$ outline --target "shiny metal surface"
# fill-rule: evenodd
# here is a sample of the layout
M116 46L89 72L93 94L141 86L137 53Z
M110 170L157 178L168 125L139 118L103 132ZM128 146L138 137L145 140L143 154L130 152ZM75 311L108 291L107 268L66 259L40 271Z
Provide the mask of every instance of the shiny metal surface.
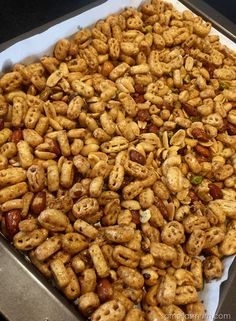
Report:
M24 257L8 244L8 241L0 234L0 310L6 319L12 321L80 321L84 320L79 314L75 307L71 304L41 275L36 270Z

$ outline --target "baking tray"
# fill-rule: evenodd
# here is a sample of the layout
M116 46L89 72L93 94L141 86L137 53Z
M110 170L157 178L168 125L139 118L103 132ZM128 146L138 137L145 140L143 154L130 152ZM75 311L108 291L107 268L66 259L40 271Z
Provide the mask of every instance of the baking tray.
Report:
M26 256L15 249L4 236L0 234L0 321L3 317L9 321L86 321L79 313L75 306L71 303L48 281L38 271L27 259ZM188 8L205 19L211 22L216 29L235 42L236 42L236 25L220 14L214 9L201 0L197 0L197 5L194 0L179 0ZM224 319L233 321L236 314L236 306L234 302L236 293L236 267L235 262L230 266L228 280L221 285L220 298L215 320ZM75 16L107 1L105 0L97 0L64 16L52 21L1 44L0 45L0 52L17 42L44 31L60 22ZM210 17L207 13L210 12Z

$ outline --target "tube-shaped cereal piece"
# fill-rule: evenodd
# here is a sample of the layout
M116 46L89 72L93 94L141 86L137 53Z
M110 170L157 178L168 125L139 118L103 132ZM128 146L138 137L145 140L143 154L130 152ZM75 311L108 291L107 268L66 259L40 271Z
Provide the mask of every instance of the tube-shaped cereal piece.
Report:
M8 187L6 187L0 190L0 204L4 203L9 200L14 199L18 197L19 197L27 192L28 188L27 183L23 182L10 186Z
M27 168L31 166L33 162L34 157L32 153L31 152L29 144L25 141L21 140L17 145L19 159L20 163L23 168Z
M75 222L74 225L75 230L92 239L95 239L98 234L98 230L93 226L85 221L78 218Z
M47 169L47 175L48 189L50 192L54 192L58 190L59 188L59 170L57 165L49 165Z
M1 188L3 186L15 184L26 180L26 172L24 169L20 168L8 168L0 171L0 184Z
M59 236L54 236L50 238L49 238L41 244L36 248L35 253L36 258L40 261L43 261L50 257L53 254L58 251L61 247L61 237Z
M62 165L60 179L60 183L64 188L68 188L72 187L73 183L74 173L74 166L72 161L68 160L66 160Z
M8 138L11 136L12 132L9 128L3 128L0 132L0 146L2 146L6 141L7 143Z
M70 148L70 147L67 135L65 131L59 131L58 136L57 134L57 139L59 144L62 155L66 157L70 156L71 153Z
M51 261L50 266L52 272L55 280L57 284L60 288L64 288L65 287L69 284L70 280L66 267L60 259L55 259Z
M90 246L89 251L91 257L95 268L98 275L101 278L107 277L109 273L109 268L101 250L98 244L94 244Z

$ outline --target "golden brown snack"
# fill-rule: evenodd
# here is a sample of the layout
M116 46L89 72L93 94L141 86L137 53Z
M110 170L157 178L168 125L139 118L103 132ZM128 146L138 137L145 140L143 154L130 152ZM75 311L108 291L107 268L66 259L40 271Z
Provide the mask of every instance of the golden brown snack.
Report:
M48 278L54 278L57 285L69 300L76 300L81 313L93 321L165 320L170 313L172 318L184 320L189 312L204 320L204 307L199 301L197 292L204 289L204 281L222 277L223 267L222 258L236 253L236 58L236 53L220 43L220 37L210 34L211 24L187 10L179 13L171 4L158 0L153 0L137 9L129 8L100 20L91 28L82 29L70 37L58 41L51 55L29 65L18 64L0 78L0 206L1 229L17 249L28 252L32 263Z

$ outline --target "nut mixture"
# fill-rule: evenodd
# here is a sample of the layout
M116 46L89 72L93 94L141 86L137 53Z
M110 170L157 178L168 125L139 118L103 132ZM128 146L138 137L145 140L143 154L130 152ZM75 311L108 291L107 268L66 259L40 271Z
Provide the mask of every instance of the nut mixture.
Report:
M10 239L18 250L25 251L33 263L46 278L52 279L68 299L74 301L81 313L93 321L144 321L165 320L168 314L174 320L185 320L186 313L199 320L204 320L204 307L196 293L204 288L204 282L221 277L223 270L222 257L236 254L236 53L220 43L218 36L209 34L212 26L188 11L177 12L171 4L156 0L152 0L151 4L143 4L138 10L130 8L99 21L90 29L82 29L69 39L62 39L55 45L53 56L44 56L37 62L28 65L16 64L11 71L3 75L0 80L0 214L2 233Z

